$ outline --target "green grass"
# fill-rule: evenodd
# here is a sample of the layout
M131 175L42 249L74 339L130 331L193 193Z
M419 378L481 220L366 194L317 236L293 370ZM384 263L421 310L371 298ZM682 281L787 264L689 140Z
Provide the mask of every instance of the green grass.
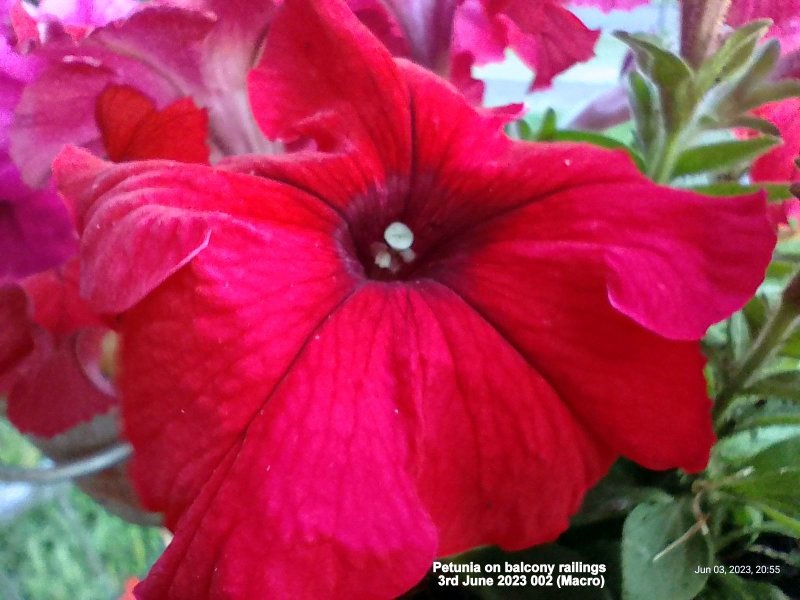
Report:
M111 515L70 484L52 488L48 499L35 505L9 523L0 523L0 597L4 600L107 600L120 597L126 579L133 576L141 578L164 549L165 543L161 529L136 526ZM4 420L0 420L0 460L8 464L34 466L41 455Z

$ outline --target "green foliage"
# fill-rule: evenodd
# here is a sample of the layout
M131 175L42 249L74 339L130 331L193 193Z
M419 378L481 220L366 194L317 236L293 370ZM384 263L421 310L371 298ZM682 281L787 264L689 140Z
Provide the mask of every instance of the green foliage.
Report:
M697 600L790 600L779 588L769 584L743 579L735 575L725 574L719 574L712 576L707 587Z
M689 148L680 153L674 166L672 176L677 177L707 173L731 172L747 166L756 158L780 143L780 139L770 135L763 135L752 139L724 141Z
M640 504L625 520L622 538L623 600L691 600L701 591L708 577L708 573L695 573L698 567L703 570L709 568L713 563L712 549L706 537L695 530L696 522L687 502L682 500Z
M775 41L759 44L769 25L769 21L758 21L749 24L732 33L717 51L695 70L681 58L647 37L621 33L615 35L630 47L637 59L637 69L628 75L629 97L636 127L636 150L644 159L647 174L656 181L666 183L685 176L737 173L778 142L776 128L768 122L750 115L749 111L767 102L800 94L800 83L793 81L769 81L781 50ZM761 135L745 140L709 140L706 133L744 127Z
M110 600L118 597L126 580L134 576L142 578L166 545L161 529L133 525L111 515L74 487L63 485L54 488L40 496L40 501L32 508L12 521L0 524L0 600ZM0 459L11 464L35 466L40 459L41 454L4 420L0 418Z

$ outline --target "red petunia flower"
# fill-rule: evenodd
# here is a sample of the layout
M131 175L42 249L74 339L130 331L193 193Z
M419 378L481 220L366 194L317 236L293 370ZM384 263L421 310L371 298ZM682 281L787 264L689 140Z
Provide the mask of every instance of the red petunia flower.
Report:
M384 43L395 55L405 57L449 79L475 102L480 102L484 85L471 77L472 64L485 64L503 60L506 47L514 50L526 64L536 72L533 88L548 87L555 76L577 63L592 58L599 32L590 30L573 14L563 6L565 0L347 0L356 14Z
M757 116L770 122L776 126L781 134L782 144L757 159L753 164L751 174L753 180L761 182L790 182L800 180L800 171L795 162L800 156L800 98L790 98L785 100L765 104L754 111Z
M766 182L776 184L789 184L800 181L800 170L795 163L800 156L800 98L790 98L785 100L765 104L754 111L755 115L770 122L777 127L781 135L782 144L772 149L754 161L750 173L753 183ZM780 202L772 203L768 206L768 216L776 229L785 231L785 227L796 228L793 224L800 215L800 199L791 198ZM746 130L736 132L742 137L752 137L756 133Z
M434 558L488 543L514 550L556 538L589 489L620 454L651 468L703 469L713 440L698 337L749 299L762 278L774 243L762 195L717 199L654 185L642 177L624 154L573 144L532 144L512 141L501 133L497 118L478 112L443 81L406 61L395 61L339 1L286 0L268 38L264 61L250 78L254 112L269 138L314 140L317 148L277 157L237 158L216 168L159 161L110 165L79 150L67 150L55 163L61 190L75 202L82 232L82 291L99 313L121 313L121 388L126 434L135 447L133 474L146 505L164 512L175 539L136 592L139 598L393 598L422 578Z

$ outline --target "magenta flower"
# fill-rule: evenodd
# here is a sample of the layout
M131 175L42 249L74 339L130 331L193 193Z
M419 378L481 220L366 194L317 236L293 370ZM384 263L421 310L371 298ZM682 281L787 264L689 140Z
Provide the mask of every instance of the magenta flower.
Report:
M159 161L111 165L77 149L64 152L55 165L61 190L74 201L82 233L82 290L96 312L121 314L121 388L126 433L136 450L132 472L146 505L163 512L176 537L136 593L143 599L392 598L413 587L435 558L487 543L514 550L556 538L588 489L621 454L652 468L703 469L713 440L699 340L709 325L742 306L760 283L774 243L762 196L716 199L656 186L641 176L625 155L582 145L516 143L501 134L498 119L478 112L442 80L405 61L395 61L339 1L287 0L273 23L262 62L250 78L254 112L269 138L314 140L317 149L280 156L235 158L216 168Z
M547 87L555 76L574 64L591 58L598 33L587 29L578 18L562 6L562 0L373 0L348 0L356 14L385 44L395 55L405 57L450 79L472 99L479 102L483 91L481 83L471 78L470 71L473 64L483 64L503 60L505 48L512 48L527 65L536 71L533 87Z
M75 251L77 238L68 211L61 200L52 189L35 190L30 188L21 181L19 172L9 156L9 138L8 131L14 109L19 99L25 84L35 76L37 64L17 55L6 37L0 35L0 282L18 279L31 274L45 270L62 263Z

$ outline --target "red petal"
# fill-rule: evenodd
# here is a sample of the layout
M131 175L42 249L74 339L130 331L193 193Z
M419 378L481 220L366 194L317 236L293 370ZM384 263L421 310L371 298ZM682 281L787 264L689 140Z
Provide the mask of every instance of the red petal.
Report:
M669 341L644 329L609 307L601 257L591 247L581 251L558 243L539 249L525 233L514 231L521 223L513 217L495 222L496 227L506 226L509 230L501 239L487 231L474 237L475 248L445 280L505 336L546 379L583 425L616 451L652 469L664 469L679 466L694 472L705 467L713 440L709 402L702 370L704 362L696 343Z
M506 27L509 45L529 67L535 70L534 88L548 87L555 76L577 63L588 60L594 56L594 48L600 32L588 29L576 16L553 0L544 1L539 11L532 11L527 0L510 0L500 17Z
M34 340L28 324L30 318L28 300L26 294L19 286L12 284L0 286L0 391L4 390L4 376L32 351L34 346Z
M408 308L401 289L369 285L311 332L278 385L262 387L258 410L177 528L173 544L137 591L143 599L203 598L208 597L259 598L265 596L284 598L371 599L395 597L412 587L427 571L436 551L436 532L416 493L410 475L415 440L404 426L418 418L412 370L418 364L407 348L415 336L405 315ZM267 360L268 346L259 346L258 363ZM196 420L191 412L183 419Z
M571 3L575 5L585 5L596 6L605 11L616 10L630 10L638 6L649 4L650 0L571 0Z
M127 151L136 133L137 128L144 119L156 110L152 101L133 87L125 85L109 85L98 97L96 105L95 117L101 132L104 147L110 160L117 162L128 160Z
M197 108L190 98L181 99L158 111L151 100L133 87L113 85L106 88L97 101L96 116L108 157L115 162L161 158L185 162L209 163L209 149L206 142L208 126L207 111Z
M712 324L729 316L749 299L762 280L776 240L767 220L763 196L716 199L656 186L641 176L625 155L578 144L515 144L512 149L500 135L491 135L493 122L476 114L438 80L419 70L406 69L415 109L415 161L421 171L435 173L435 177L415 179L418 189L411 196L412 231L429 231L431 227L448 228L460 237L469 236L469 228L495 215L519 213L531 242L578 248L592 247L606 262L609 300L616 308L649 329L673 339L699 339ZM443 108L449 119L440 119ZM459 132L459 143L451 142Z
M738 27L752 20L767 18L771 19L774 24L769 33L780 40L784 51L797 48L800 37L800 0L735 0L731 5L727 18L728 24L734 27Z
M757 159L754 163L751 170L751 177L755 181L790 182L800 180L800 170L795 163L796 159L800 156L800 98L791 98L782 101L766 104L755 111L756 115L773 123L779 129L783 143Z
M144 454L152 450L165 480L152 476L146 495L162 505L178 474L163 462L172 455L180 466L195 455L183 453L192 446L187 440L207 439L211 451L224 451L238 432L262 400L265 382L251 385L249 401L241 389L242 378L251 381L253 364L244 364L244 373L232 368L227 350L245 358L260 347L272 349L268 370L277 378L302 342L303 328L322 318L353 283L340 256L344 225L337 214L317 198L284 185L248 176L221 172L199 166L152 162L111 166L80 201L80 221L84 227L84 282L91 301L100 310L124 310L148 294L141 310L146 312L155 288L175 289L172 280L193 282L175 298L175 312L170 315L157 314L137 320L137 310L125 315L125 343L139 335L152 336L137 363L148 375L133 380L151 392L136 391L142 402L161 397L151 409L130 412L129 421L136 424L130 435L136 443L136 427L151 427ZM231 423L218 413L217 399L198 406L197 396L235 393L238 411L229 415ZM188 358L164 363L158 348L168 352L174 343L205 348L194 363ZM174 237L174 230L192 232L193 223L205 224L209 253ZM181 473L182 480L189 477L188 490L175 504L187 503L210 472L201 470ZM189 408L201 430L184 429L179 419L163 423L160 414L178 414ZM207 373L228 373L231 379L220 388L207 388ZM275 329L288 322L299 328L276 344ZM162 379L151 375L166 366L177 369ZM56 165L56 170L69 168L69 152ZM219 426L225 430L219 437L209 434ZM71 189L71 182L61 176L64 189ZM182 392L176 393L173 386L180 380ZM285 305L293 301L294 317ZM123 237L119 232L123 227L131 230ZM136 240L148 246L136 247Z
M398 20L397 16L392 13L388 5L380 0L347 0L348 5L358 18L388 49L394 56L409 56L411 51L402 26Z
M276 17L266 44L262 61L251 73L249 82L250 98L256 118L267 137L291 141L300 138L312 138L322 150L357 148L363 168L379 177L386 172L398 175L408 173L410 166L409 114L407 90L388 51L368 31L343 3L298 0L285 4Z
M20 432L46 437L58 435L79 424L106 413L116 405L117 401L110 387L92 373L92 358L98 354L100 342L106 330L84 330L66 338L55 345L45 334L38 339L34 357L24 365L24 370L9 392L8 399L8 418Z
M513 49L524 63L536 72L534 88L547 87L555 76L578 62L587 60L594 56L594 47L600 32L590 30L573 14L559 4L558 0L540 0L534 3L527 0L468 0L458 10L455 45L459 50L471 52L478 64L502 60L502 51L507 47Z
M193 92L204 89L200 60L202 44L213 24L210 16L162 6L145 7L124 21L96 29L76 46L73 42L44 45L40 58L49 60L48 67L26 88L16 109L15 120L11 130L12 154L23 174L25 181L31 185L41 185L49 178L52 161L65 144L79 145L102 156L103 152L100 132L95 119L96 99L110 83L128 84L143 90L159 105L163 106L186 94L185 90Z
M90 310L84 299L79 296L79 285L80 277L79 260L75 258L59 268L27 278L23 285L33 305L34 313L33 318L34 322L56 336L71 334L81 329L104 326L104 322Z
M561 164L575 173L574 184L547 197L538 194L524 200L514 217L526 226L519 234L532 243L545 245L558 244L566 253L590 248L606 262L608 298L614 307L649 329L671 339L700 339L710 325L725 318L738 309L751 297L762 280L776 240L766 218L764 197L760 194L735 198L712 198L656 186L643 180L577 185L582 168L603 178L614 162L627 161L627 157L587 147L566 147L559 151L552 147L543 152L538 148L520 148L531 175L527 181L534 191L534 173L546 155L551 164ZM582 165L573 158L576 150L582 153Z
M421 422L410 424L424 433L419 444L420 466L417 478L420 493L437 526L440 537L439 555L448 555L481 545L496 544L508 549L519 549L553 540L568 527L568 518L578 510L584 494L606 471L616 456L579 422L550 385L509 339L503 337L488 321L448 288L433 283L420 285L421 293L408 292L408 307L402 310L414 335L412 342L402 342L410 356L419 357L418 370L396 376L410 386L420 386ZM547 490L546 498L539 497L542 490Z

